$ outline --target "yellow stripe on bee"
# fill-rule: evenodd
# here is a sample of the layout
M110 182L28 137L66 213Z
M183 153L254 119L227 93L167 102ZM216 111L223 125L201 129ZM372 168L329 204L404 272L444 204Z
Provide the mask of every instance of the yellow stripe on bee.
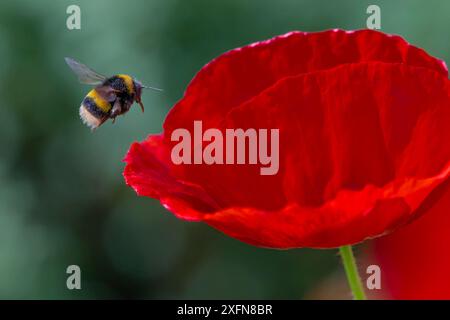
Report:
M132 77L131 77L128 75L122 74L116 75L119 77L123 80L126 86L129 93L132 94L134 93L134 85Z
M92 89L87 95L87 97L91 98L99 109L100 109L106 113L110 111L111 107L111 104L105 99L94 89Z

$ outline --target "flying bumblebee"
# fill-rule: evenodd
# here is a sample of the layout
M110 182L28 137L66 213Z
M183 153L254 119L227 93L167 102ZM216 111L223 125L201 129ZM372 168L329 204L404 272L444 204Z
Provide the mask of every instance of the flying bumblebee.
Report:
M85 65L74 60L66 57L65 61L77 76L80 82L84 84L95 85L96 87L90 91L82 101L79 112L81 118L84 123L93 130L97 128L107 120L112 119L114 124L116 117L125 113L129 110L135 101L140 105L142 112L144 112L144 106L141 99L142 88L146 88L161 91L161 89L145 86L134 78L125 74L118 74L110 77L106 77L96 72Z

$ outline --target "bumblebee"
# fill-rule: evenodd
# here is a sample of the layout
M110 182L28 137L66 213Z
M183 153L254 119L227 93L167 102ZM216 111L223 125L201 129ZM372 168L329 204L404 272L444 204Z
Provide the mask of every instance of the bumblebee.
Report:
M74 60L66 57L65 61L77 76L80 82L84 84L95 85L95 88L90 91L82 101L79 112L81 118L84 123L93 130L97 128L107 120L111 118L114 124L116 117L128 112L134 102L137 102L140 106L143 113L144 111L144 106L141 99L142 89L145 88L161 91L161 89L145 86L134 78L125 74L118 74L110 77L106 77L96 72L85 65Z

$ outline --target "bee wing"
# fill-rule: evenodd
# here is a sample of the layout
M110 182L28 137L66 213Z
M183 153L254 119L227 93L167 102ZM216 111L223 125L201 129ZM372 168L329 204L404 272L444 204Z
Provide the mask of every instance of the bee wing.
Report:
M97 85L102 83L106 78L106 77L96 72L85 65L78 62L71 58L66 57L65 60L68 65L77 76L80 82L84 84Z
M117 93L121 92L117 90L116 90L109 86L97 86L95 89L100 95L108 101L111 102L116 100L117 98Z

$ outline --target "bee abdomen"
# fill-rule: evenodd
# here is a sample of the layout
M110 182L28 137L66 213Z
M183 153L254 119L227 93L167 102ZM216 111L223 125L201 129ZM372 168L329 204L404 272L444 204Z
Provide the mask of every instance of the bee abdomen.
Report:
M102 118L108 116L110 110L110 106L108 109L104 108L101 108L94 99L88 96L86 97L85 97L82 103L82 107L83 105L89 113L98 118Z
M99 95L95 89L92 89L84 99L80 107L80 116L83 122L88 126L93 129L99 126L109 117L111 106L109 102Z
M88 111L86 107L83 103L80 107L79 111L80 117L84 124L86 124L89 128L94 129L101 125L105 120L105 118L99 118L95 116L89 111Z

